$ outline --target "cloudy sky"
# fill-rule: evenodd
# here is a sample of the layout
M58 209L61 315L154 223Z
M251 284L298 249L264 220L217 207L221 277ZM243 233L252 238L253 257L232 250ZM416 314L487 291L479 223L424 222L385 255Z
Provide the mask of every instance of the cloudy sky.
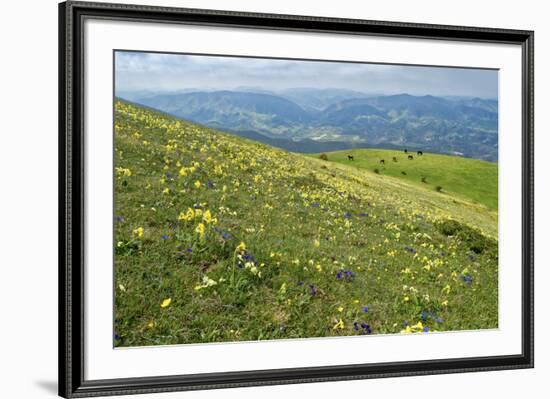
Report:
M484 98L498 98L498 72L494 70L371 64L336 62L320 62L232 57L126 52L117 51L115 55L115 82L117 94L123 91L174 91L188 89L232 89L244 86L276 91L291 88L301 87L351 89L373 94L395 94L406 93L414 95L459 96L472 96Z

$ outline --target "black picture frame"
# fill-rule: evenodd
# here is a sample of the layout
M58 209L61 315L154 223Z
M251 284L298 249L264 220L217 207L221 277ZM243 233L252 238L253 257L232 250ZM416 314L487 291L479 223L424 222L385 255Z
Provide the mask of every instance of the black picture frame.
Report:
M378 21L224 11L81 2L70 1L59 4L59 395L69 398L93 396L159 392L358 379L527 368L534 367L534 266L533 262L534 184L533 157L534 141L534 32L530 31ZM522 207L522 354L518 355L369 364L199 374L102 380L85 380L84 375L84 152L83 104L83 20L88 17L116 20L145 21L314 32L324 32L409 38L423 38L492 43L506 43L520 45L522 49Z

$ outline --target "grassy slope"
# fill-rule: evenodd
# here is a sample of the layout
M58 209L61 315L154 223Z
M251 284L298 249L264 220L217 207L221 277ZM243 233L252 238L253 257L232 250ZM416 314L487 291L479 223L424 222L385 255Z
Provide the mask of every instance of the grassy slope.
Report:
M371 171L378 169L381 175L397 177L418 185L427 186L433 190L437 185L442 187L443 191L469 199L485 205L492 210L497 210L498 204L498 167L496 163L454 156L425 153L421 157L412 152L414 159L410 161L403 151L375 149L358 149L327 153L330 161L351 165ZM348 160L347 154L355 156L353 161ZM422 177L426 177L426 183L421 182ZM385 162L382 166L380 162L382 158ZM397 162L392 161L393 157L397 158ZM401 174L404 170L406 175Z
M369 324L372 333L394 333L419 322L433 331L497 327L497 276L496 215L484 207L402 181L355 168L292 154L117 101L115 127L115 302L115 345L124 346L349 335L367 332L365 328L354 329L354 322ZM202 212L188 211L199 206ZM168 307L160 305L169 298Z

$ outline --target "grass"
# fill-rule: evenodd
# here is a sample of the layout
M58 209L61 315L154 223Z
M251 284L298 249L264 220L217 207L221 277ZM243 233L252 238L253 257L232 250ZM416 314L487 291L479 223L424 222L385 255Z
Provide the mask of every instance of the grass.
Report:
M329 161L350 165L370 171L378 170L380 174L399 178L416 185L425 185L435 190L439 186L441 191L486 205L490 210L498 210L498 167L496 163L455 156L426 153L419 155L414 152L405 153L401 151L378 149L357 149L325 153ZM349 160L347 155L352 155L355 160ZM413 160L408 160L408 155L413 155ZM312 157L319 158L320 154L316 154ZM380 164L380 160L384 160L384 164Z
M122 102L115 101L115 346L134 346L410 332L497 328L497 214L480 204L430 188L344 164L327 162L287 152L223 133Z

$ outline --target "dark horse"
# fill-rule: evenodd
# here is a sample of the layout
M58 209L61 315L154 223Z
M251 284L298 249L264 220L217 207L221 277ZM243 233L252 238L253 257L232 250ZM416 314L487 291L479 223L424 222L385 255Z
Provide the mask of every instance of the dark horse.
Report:
M412 155L408 155L408 159L411 160L413 160L413 156Z
M417 155L421 156L422 154L423 156L423 152L421 151L417 151Z
M385 164L385 160L383 159L381 159L380 162L380 164Z
M352 155L347 155L348 159L348 160L353 161L354 160L354 156Z
M404 153L408 153L408 150L406 149L404 149Z

